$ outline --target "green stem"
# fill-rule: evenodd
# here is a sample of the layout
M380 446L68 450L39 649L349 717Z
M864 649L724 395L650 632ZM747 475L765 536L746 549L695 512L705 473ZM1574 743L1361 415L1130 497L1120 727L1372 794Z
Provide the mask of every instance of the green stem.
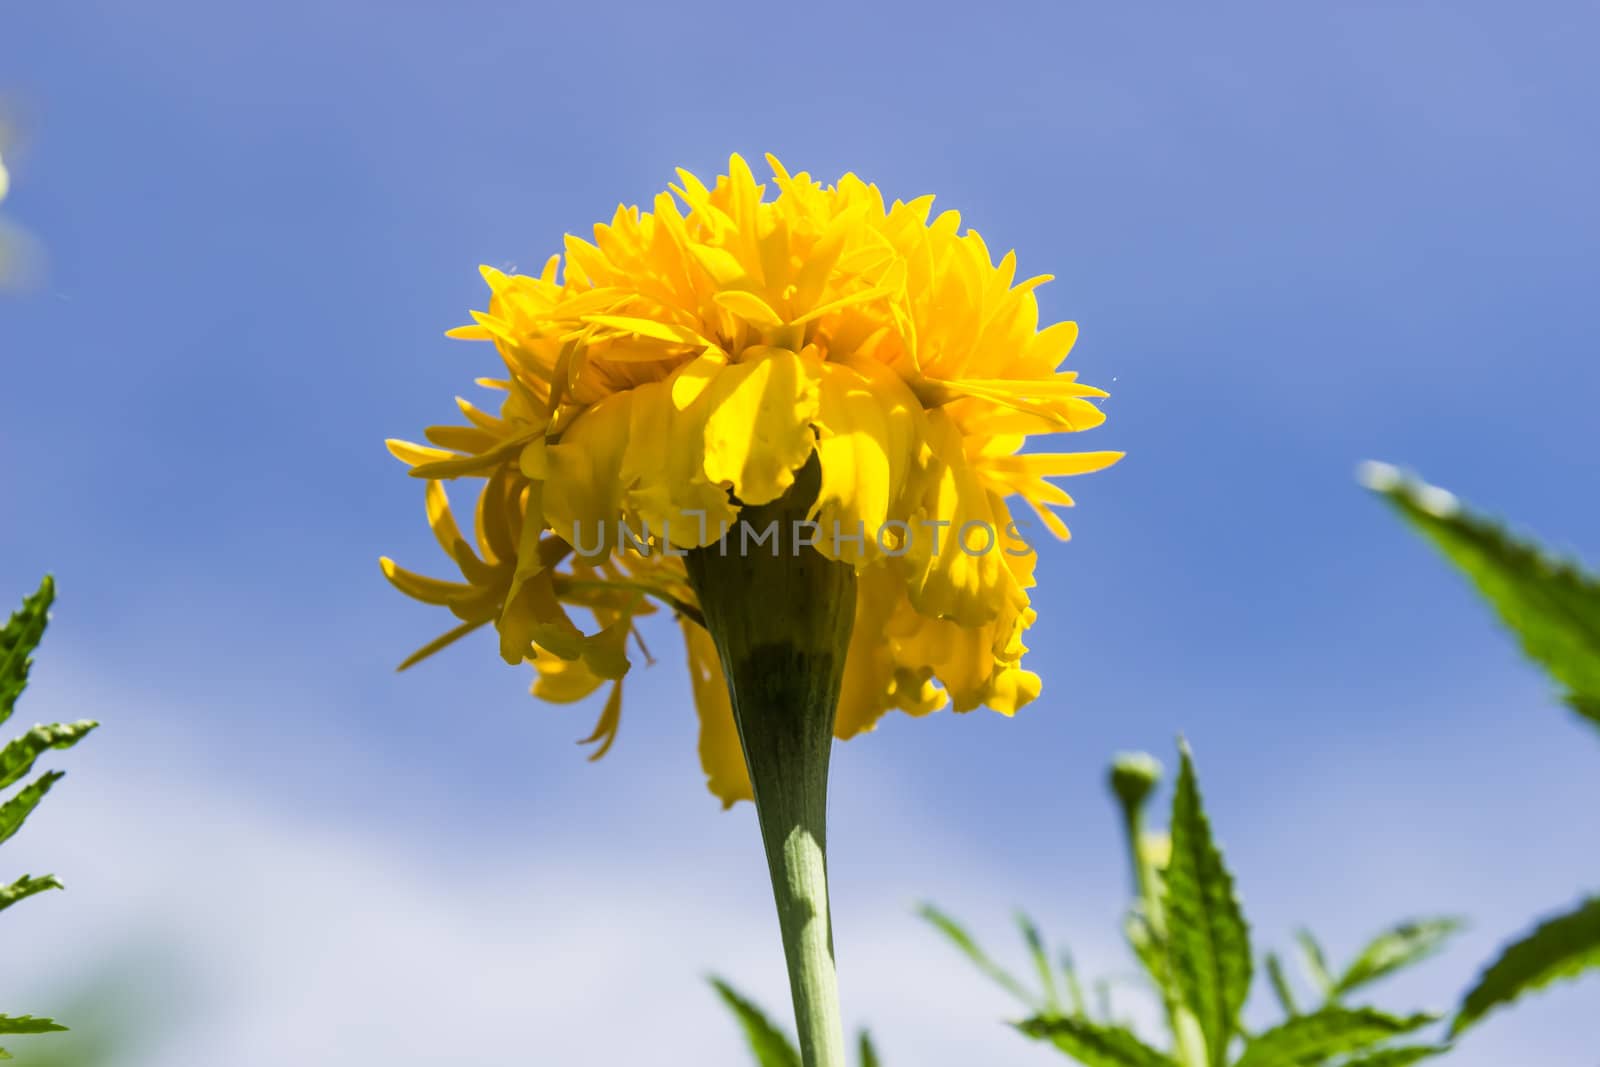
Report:
M738 538L687 553L686 568L723 666L752 787L778 913L804 1067L845 1067L845 1051L833 951L826 859L827 784L835 713L855 606L856 584L852 567L828 560L795 539L794 521L803 520L819 483L814 456L788 493L768 505L744 507L740 517L760 529L777 520L777 541L741 552Z
M1134 759L1127 767L1113 772L1113 791L1117 793L1132 871L1134 891L1142 914L1164 958L1167 948L1167 926L1156 869L1145 846L1143 808L1156 784L1158 768L1152 763L1146 765ZM1203 1037L1191 1013L1184 1008L1174 990L1169 974L1159 979L1162 1000L1178 1063L1186 1067L1205 1067L1207 1060Z

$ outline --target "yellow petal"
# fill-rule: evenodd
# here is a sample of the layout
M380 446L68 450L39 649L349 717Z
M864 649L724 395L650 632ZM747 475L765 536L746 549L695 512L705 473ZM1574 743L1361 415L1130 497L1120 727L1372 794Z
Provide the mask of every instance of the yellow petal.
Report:
M395 587L408 596L426 603L445 607L456 600L471 596L475 592L471 585L444 581L417 574L400 567L387 557L381 557L380 562L384 575Z
M546 471L542 504L544 516L555 534L574 546L581 558L594 558L609 551L617 545L617 524L621 517L626 488L620 476L627 445L633 397L632 392L613 394L582 413L555 443L546 448Z
M732 290L717 293L715 297L715 302L758 329L780 327L785 323L775 310L756 294L751 292Z
M581 740L579 744L587 744L599 741L601 745L588 757L591 762L600 760L614 744L620 724L622 692L622 685L619 681L614 683L609 696L594 730L590 736Z
M537 676L531 691L534 697L554 703L574 703L588 697L602 685L604 680L593 673L582 659L566 660L540 647L537 651L533 663Z
M725 809L740 800L753 800L753 795L724 677L714 642L705 628L689 620L680 620L687 648L689 673L700 723L699 754L709 790L722 801Z
M719 372L702 398L711 411L705 426L704 474L710 482L730 485L736 497L745 504L763 504L777 498L793 483L795 471L806 462L813 448L815 434L810 425L816 416L818 400L817 371L797 354L783 349L767 349Z
M396 670L403 671L434 654L489 622L488 618L475 621L465 622L437 637L415 651L399 664Z
M629 316L611 315L586 315L581 321L598 325L607 326L625 333L671 343L705 346L710 343L693 330L680 326L655 320Z

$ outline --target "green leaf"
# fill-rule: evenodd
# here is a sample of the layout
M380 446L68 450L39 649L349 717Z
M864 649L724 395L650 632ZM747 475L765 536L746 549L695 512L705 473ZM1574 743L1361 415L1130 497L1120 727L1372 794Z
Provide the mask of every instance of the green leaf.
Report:
M1185 1004L1193 1012L1205 1038L1211 1064L1218 1067L1223 1063L1251 982L1252 962L1248 928L1234 890L1233 880L1213 839L1188 746L1182 745L1180 770L1171 817L1171 857L1166 873L1165 914L1174 978Z
M63 777L63 772L53 771L44 774L37 778L10 800L0 807L0 844L12 837L56 781Z
M1341 1067L1408 1067L1423 1060L1445 1054L1451 1050L1451 1045L1441 1046L1402 1046L1385 1049L1363 1056L1344 1061Z
M1265 958L1265 966L1271 986L1282 1010L1286 1016L1292 1017L1300 1014L1291 986L1284 972L1280 958L1274 953L1268 953Z
M67 1027L61 1025L50 1019L30 1016L10 1016L0 1015L0 1034L11 1034L24 1035L66 1031Z
M864 1030L860 1032L858 1045L859 1051L859 1067L881 1067L881 1062L868 1032Z
M1568 703L1579 716L1595 727L1600 728L1600 698L1592 698L1575 694L1568 697Z
M1525 993L1541 988L1559 980L1575 977L1586 970L1600 968L1600 896L1588 898L1575 911L1545 921L1527 936L1505 948L1498 959L1485 970L1472 990L1467 993L1451 1026L1451 1035L1455 1036L1478 1021L1495 1007L1512 1002Z
M49 1019L29 1016L10 1016L0 1015L0 1034L33 1035L54 1032L65 1032L68 1028ZM11 1053L0 1047L0 1059L12 1059Z
M711 983L723 1000L731 1009L740 1023L747 1041L759 1067L802 1067L800 1054L788 1037L773 1024L761 1010L720 979L712 978Z
M1081 983L1072 954L1067 949L1063 949L1060 958L1060 966L1066 983L1072 1015L1080 1018L1088 1016L1088 1009Z
M25 875L11 884L0 889L0 910L7 908L21 900L43 891L63 888L62 884L53 874L37 878Z
M1600 699L1600 582L1571 562L1554 558L1534 543L1515 538L1501 526L1465 511L1451 494L1402 475L1392 467L1371 464L1364 477L1368 485L1383 496L1472 580L1506 625L1516 634L1526 655L1545 667L1578 701L1581 709Z
M1047 1012L1053 1014L1058 1012L1060 1008L1059 995L1043 938L1035 923L1026 914L1019 912L1015 918L1041 981L1044 996L1043 1004Z
M0 789L8 787L30 772L36 759L48 749L69 749L100 724L91 720L81 720L73 723L36 726L0 750Z
M1438 952L1446 941L1463 927L1463 921L1453 918L1445 917L1412 921L1399 924L1375 937L1348 967L1332 989L1332 996L1338 997L1422 961Z
M924 903L918 910L918 914L933 925L983 973L1025 1004L1031 1006L1037 1005L1037 998L1020 983L1017 979L991 959L961 925L931 904Z
M1309 930L1303 928L1296 931L1295 938L1300 949L1304 968L1313 983L1324 998L1332 997L1335 983L1327 966L1325 953L1319 943Z
M1123 929L1124 935L1132 952L1155 984L1165 992L1172 985L1172 972L1164 944L1147 915L1136 905L1124 914Z
M46 575L37 592L25 599L20 609L10 616L8 623L0 633L0 724L9 718L19 697L27 683L32 653L39 643L48 621L48 611L55 594L53 579Z
M1390 1016L1371 1009L1359 1008L1326 1007L1314 1013L1298 1016L1249 1040L1235 1067L1298 1067L1303 1064L1313 1064L1332 1056L1361 1051L1397 1036L1414 1031L1436 1020L1435 1016L1422 1014L1405 1017Z
M1086 1067L1175 1067L1174 1061L1165 1054L1146 1045L1131 1031L1123 1027L1092 1023L1086 1020L1053 1016L1040 1016L1015 1025L1024 1034L1035 1039L1048 1041Z

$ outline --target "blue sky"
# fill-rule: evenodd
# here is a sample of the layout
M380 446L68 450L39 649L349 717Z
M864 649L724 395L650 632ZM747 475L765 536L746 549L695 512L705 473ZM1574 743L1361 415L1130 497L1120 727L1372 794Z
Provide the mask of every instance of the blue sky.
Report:
M731 1031L695 982L712 967L782 1003L752 813L722 814L700 784L682 666L665 654L653 699L629 701L618 746L595 766L574 745L598 709L538 707L483 636L402 677L391 667L440 623L381 581L378 555L442 574L419 491L381 444L446 418L494 354L441 336L483 300L476 265L535 267L571 232L654 194L680 165L714 174L733 150L829 176L851 169L902 198L933 192L1030 273L1052 272L1043 312L1081 323L1076 369L1114 394L1085 447L1127 450L1123 465L1075 484L1074 543L1045 550L1033 644L1046 695L1022 715L899 719L837 751L832 835L846 1014L875 1022L892 1063L1033 1062L995 1022L1005 1011L906 914L916 898L941 899L999 934L1017 903L1112 968L1123 875L1101 769L1113 751L1194 743L1211 807L1263 945L1311 921L1341 953L1382 922L1431 908L1470 914L1474 931L1391 996L1444 1008L1501 938L1600 880L1585 834L1600 796L1600 753L1447 569L1353 482L1354 465L1371 456L1406 464L1567 549L1600 559L1600 511L1592 494L1600 154L1590 47L1600 21L1586 5L1389 4L1172 6L867 4L648 6L108 3L15 6L0 17L0 93L23 129L5 213L37 236L50 257L38 288L2 297L0 594L13 601L50 569L62 599L23 718L91 714L106 721L11 859L73 877L72 890L8 917L9 936L89 965L92 931L166 920L231 1007L171 1036L161 1063L265 1062L263 1003L302 1019L306 1054L334 1047L311 1005L262 996L321 974L371 1028L339 1031L340 1063L397 1062L386 1032L443 1005L485 1036L476 1063L524 1063L510 1042L532 1020L565 1064L618 1062L638 1035L599 1021L619 1009L672 1022L687 1061L740 1063ZM1578 1063L1592 987L1572 987L1484 1025L1453 1063ZM427 1002L358 1001L397 970L371 949L403 922ZM548 1009L481 995L490 974L508 988L606 987L613 998ZM283 896L240 893L266 871L289 880ZM211 871L189 888L169 884L178 861ZM240 929L277 950L226 954Z

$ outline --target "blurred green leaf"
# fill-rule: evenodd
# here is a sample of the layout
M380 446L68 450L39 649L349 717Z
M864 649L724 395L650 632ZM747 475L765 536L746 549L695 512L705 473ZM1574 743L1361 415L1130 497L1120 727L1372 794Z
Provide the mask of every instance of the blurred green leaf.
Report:
M1251 1038L1235 1067L1299 1067L1304 1064L1313 1064L1332 1056L1361 1051L1400 1035L1411 1032L1435 1021L1436 1017L1422 1014L1405 1017L1392 1016L1370 1009L1327 1007L1313 1013L1299 1016Z
M1050 964L1044 940L1036 924L1024 913L1018 912L1015 918L1039 977L1043 991L1043 1005L1047 1012L1054 1014L1059 1012L1061 1006L1053 970Z
M1165 989L1171 984L1171 971L1164 945L1148 917L1137 906L1125 913L1123 924L1124 936L1135 957L1158 987Z
M1587 970L1600 968L1600 897L1591 897L1570 913L1545 921L1524 938L1505 948L1498 959L1485 970L1474 987L1466 995L1451 1025L1451 1036L1461 1033L1497 1006L1508 1004L1523 995L1559 980L1575 977Z
M711 984L738 1019L747 1041L759 1067L802 1067L800 1054L788 1037L775 1026L758 1007L737 992L722 979L712 978Z
M925 903L918 908L918 914L934 926L982 972L1026 1005L1033 1006L1037 1004L1037 998L1017 979L991 959L961 925L931 904Z
M860 1033L858 1043L860 1067L881 1067L881 1062L868 1032L864 1030Z
M1048 1041L1086 1067L1176 1067L1167 1055L1144 1044L1132 1031L1122 1027L1092 1023L1086 1020L1053 1016L1041 1016L1016 1024L1019 1030L1031 1038Z
M1600 582L1573 563L1552 557L1534 543L1514 538L1500 525L1466 512L1450 493L1400 474L1393 467L1369 465L1365 482L1384 497L1471 579L1506 624L1518 637L1526 655L1541 664L1570 691L1572 701L1587 718L1600 722L1592 712L1600 698Z
M1210 1062L1215 1067L1225 1064L1230 1037L1234 1034L1251 981L1252 961L1248 928L1235 895L1232 878L1215 843L1203 807L1192 756L1186 744L1181 747L1181 761L1171 818L1171 858L1166 871L1165 907L1169 948L1176 982L1186 1006L1193 1012L1204 1036Z
M1340 1067L1408 1067L1423 1060L1435 1057L1450 1051L1451 1046L1402 1046L1385 1049L1355 1058L1345 1060Z
M52 1032L64 1031L68 1029L50 1019L27 1016L12 1016L0 1015L0 1034L38 1034Z
M36 726L0 749L0 789L9 787L28 773L39 756L50 749L69 749L100 724L91 720L81 720L73 723Z
M1302 960L1305 970L1321 996L1326 999L1332 995L1335 984L1326 962L1326 956L1320 944L1309 930L1303 928L1296 931L1295 938L1301 952Z
M1593 698L1575 694L1568 697L1568 703L1578 715L1600 729L1600 698Z
M11 615L7 624L0 632L0 724L12 715L17 700L27 683L32 653L39 643L48 622L48 610L55 596L53 579L46 575L37 592L26 598L19 610Z
M0 889L0 911L21 900L43 891L63 888L62 884L53 874L36 878L24 875L9 885Z
M1457 918L1443 917L1401 923L1375 937L1349 966L1335 984L1331 995L1338 997L1420 962L1438 952L1449 938L1462 929L1464 923Z
M1265 958L1265 966L1271 986L1282 1010L1286 1016L1294 1017L1300 1014L1292 989L1283 970L1280 958L1274 953L1268 953Z
M56 1024L53 1020L28 1016L19 1016L15 1017L0 1015L0 1034L26 1035L65 1031L66 1027ZM0 1048L0 1059L12 1059L11 1055L5 1048Z
M40 776L0 807L0 843L6 841L18 831L28 816L48 792L55 782L64 776L63 772L51 771Z
M1072 1016L1083 1018L1088 1016L1088 1009L1079 975L1076 968L1074 959L1070 951L1063 949L1060 958L1061 971L1065 979Z

